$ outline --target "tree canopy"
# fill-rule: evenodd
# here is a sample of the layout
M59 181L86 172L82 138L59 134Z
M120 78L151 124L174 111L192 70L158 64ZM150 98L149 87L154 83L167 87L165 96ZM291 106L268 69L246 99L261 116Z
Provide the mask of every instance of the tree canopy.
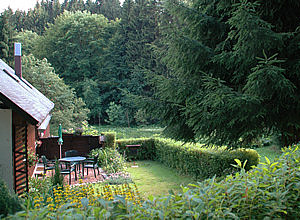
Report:
M169 27L165 30L164 47L159 50L168 71L158 75L156 86L157 91L156 96L162 103L160 110L166 126L166 130L172 137L188 140L199 140L214 144L229 144L233 147L244 145L261 135L273 132L279 133L286 145L300 140L299 97L300 93L299 82L299 38L300 22L296 12L300 10L300 1L290 1L289 5L277 0L267 1L249 1L245 0L237 1L232 0L208 1L196 0L185 3L183 1L169 0L166 8L172 17Z
M52 115L51 126L51 130L56 131L60 123L67 128L73 128L81 126L82 121L87 120L87 115L89 111L86 107L85 104L81 98L77 98L74 90L65 84L63 80L56 74L53 67L48 63L46 59L41 60L37 59L32 55L24 55L22 59L23 65L23 77L28 81L55 104L54 108L51 113Z

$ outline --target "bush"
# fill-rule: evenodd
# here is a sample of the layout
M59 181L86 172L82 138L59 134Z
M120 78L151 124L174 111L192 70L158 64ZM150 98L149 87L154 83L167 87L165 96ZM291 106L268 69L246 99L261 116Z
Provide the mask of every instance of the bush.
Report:
M100 134L105 136L105 148L110 148L115 149L116 147L116 132L103 132Z
M31 195L33 197L37 195L43 195L49 193L52 188L51 178L44 175L43 176L42 178L36 177L29 177L29 195Z
M2 179L0 179L0 218L1 220L1 216L4 217L8 215L9 214L13 214L18 211L22 210L21 202L19 198L13 193L11 193L7 187Z
M129 173L119 172L118 173L114 173L110 174L106 180L105 179L104 184L117 185L133 183L132 179L131 178Z
M257 165L259 161L259 157L258 153L254 150L244 149L239 149L232 151L226 150L226 147L220 148L204 148L199 144L185 144L168 139L155 139L156 155L156 159L167 166L175 169L183 174L191 175L197 178L207 178L211 177L215 175L220 176L233 172L232 164L236 162L233 160L238 159L242 161L243 164L246 159L247 163L246 169L249 170L252 165Z
M113 102L110 102L109 107L106 111L106 112L108 116L108 120L104 120L109 124L118 126L122 125L126 125L126 118L124 108L120 105Z
M51 175L51 183L53 187L63 187L64 185L64 178L60 171L59 162L57 159L55 162L55 173L52 177Z
M103 149L99 148L91 151L91 154L94 158L94 156L98 155L98 166L100 167L108 173L115 173L120 172L125 170L125 161L123 157L116 149L107 148Z

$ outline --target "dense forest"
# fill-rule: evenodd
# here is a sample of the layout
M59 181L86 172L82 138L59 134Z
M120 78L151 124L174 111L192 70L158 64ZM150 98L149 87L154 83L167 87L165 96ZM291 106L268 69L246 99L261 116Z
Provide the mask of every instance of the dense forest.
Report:
M92 124L105 123L130 126L144 124L159 123L165 127L165 133L176 139L187 141L200 141L209 144L229 144L234 147L248 144L257 138L266 135L275 134L285 144L295 143L300 140L300 21L300 2L296 0L281 1L275 0L125 0L121 6L119 0L66 0L61 4L56 0L43 0L28 11L13 11L9 8L2 13L0 19L0 58L13 65L13 42L18 41L23 45L24 76L35 86L43 90L56 104L53 124L66 123L70 126L80 126L76 123L86 119Z

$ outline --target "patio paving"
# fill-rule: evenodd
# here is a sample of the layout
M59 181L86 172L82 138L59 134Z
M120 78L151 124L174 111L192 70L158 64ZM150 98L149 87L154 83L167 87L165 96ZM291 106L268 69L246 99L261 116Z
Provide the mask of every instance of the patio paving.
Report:
M84 177L82 174L82 170L81 168L79 173L77 170L77 182L75 179L75 174L73 171L71 174L71 185L76 185L81 183L79 182L86 183L92 183L101 182L103 181L105 176L106 176L105 172L100 168L99 169L99 176L98 173L97 169L96 171L96 178L95 178L93 169L89 169L88 175L86 168L84 171ZM40 175L38 174L43 174L43 165L39 165L37 169L35 174ZM64 182L65 184L69 184L69 174L65 175L64 176ZM50 170L46 172L46 176L50 176L49 177L54 174L55 171L54 170L52 171ZM81 180L83 181L80 181Z

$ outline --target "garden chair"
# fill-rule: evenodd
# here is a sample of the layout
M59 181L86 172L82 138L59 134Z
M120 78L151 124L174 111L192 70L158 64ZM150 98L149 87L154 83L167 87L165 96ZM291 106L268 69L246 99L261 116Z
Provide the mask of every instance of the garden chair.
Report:
M44 169L44 174L46 174L47 170L54 170L55 168L55 162L52 160L48 160L43 154L41 157L43 163Z
M70 150L65 152L65 157L72 157L79 156L79 152L76 150ZM73 162L72 165L73 163L76 167L78 171L80 168L80 163L78 162Z
M76 150L70 150L65 152L65 157L72 157L79 156L79 152Z
M96 168L98 171L98 175L100 174L98 164L97 165L98 159L98 155L97 155L93 158L88 158L87 160L83 161L83 177L84 175L84 171L85 167L87 170L87 174L88 176L88 171L89 169L93 169L94 171L94 175L96 179L96 170L95 172Z
M68 167L67 165L65 169L61 169L60 172L62 175L69 175L69 185L71 185L71 173L74 172L75 174L75 181L77 181L76 165L74 164L70 164Z

